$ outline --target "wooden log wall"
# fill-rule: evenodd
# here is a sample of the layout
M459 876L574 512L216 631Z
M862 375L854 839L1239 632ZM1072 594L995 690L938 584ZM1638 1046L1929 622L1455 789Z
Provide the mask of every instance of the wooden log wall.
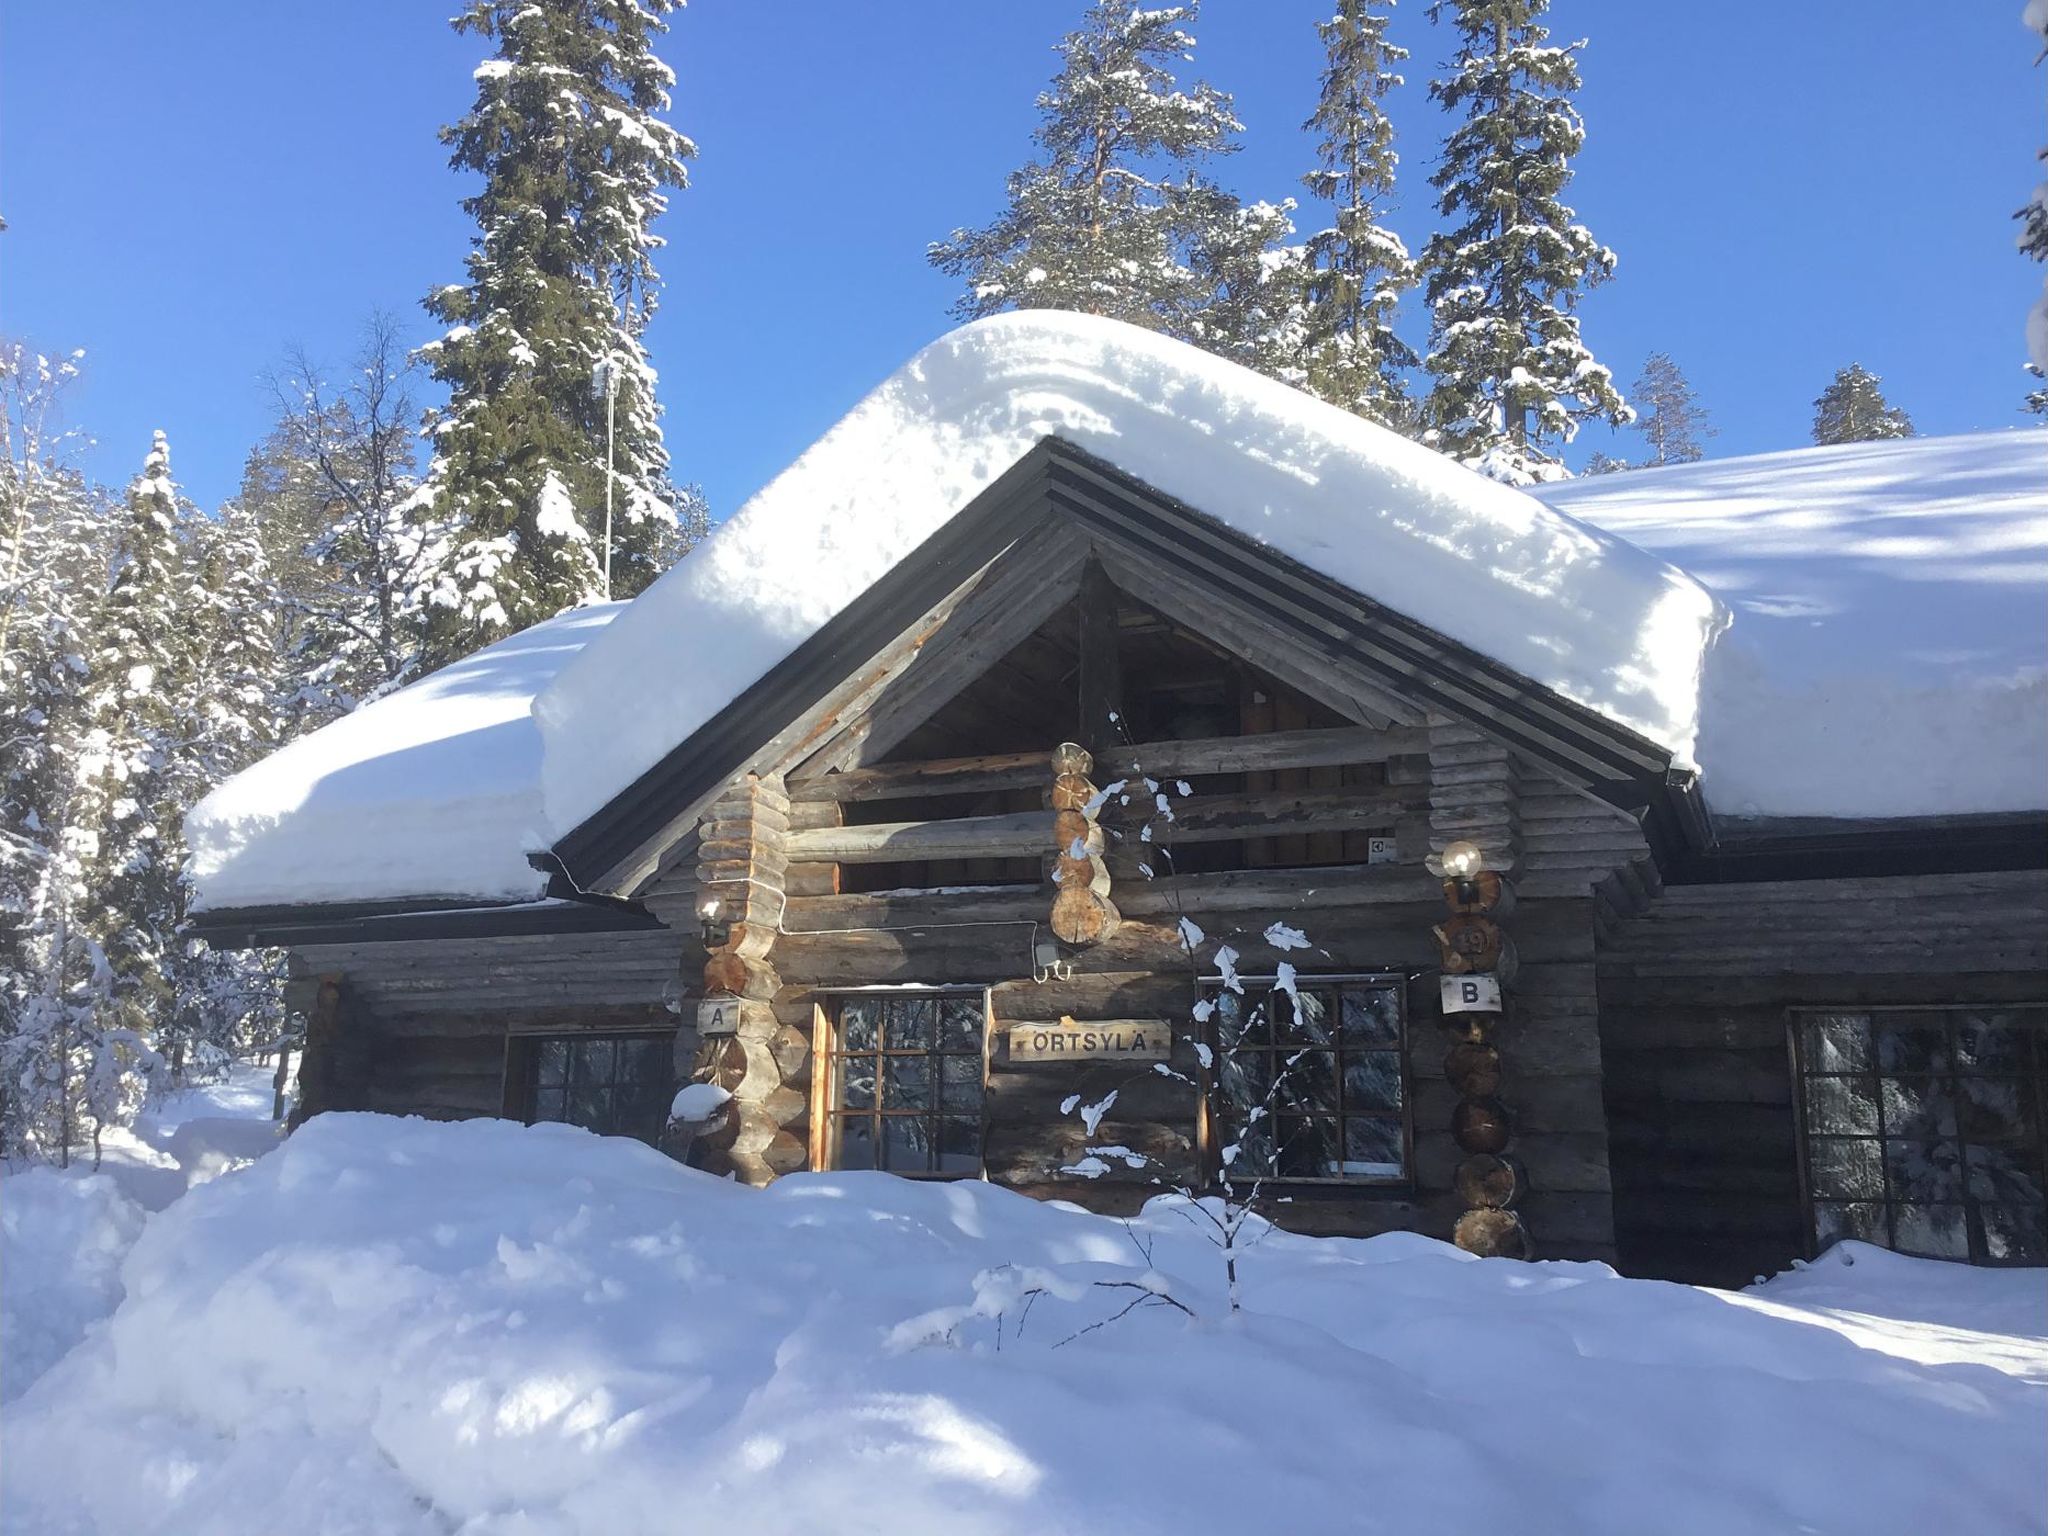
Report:
M331 1044L310 1043L301 1075L301 1101L307 1110L362 1109L446 1119L500 1115L508 1110L506 1071L508 1037L520 1033L655 1029L673 1031L676 1024L678 935L656 929L611 933L307 946L293 952L293 970L313 982L323 975L338 979Z
M1616 922L1599 944L1597 969L1615 1181L1615 1210L1622 1265L1628 1272L1703 1283L1741 1285L1806 1253L1808 1239L1799 1200L1794 1095L1787 1038L1790 1007L2048 1000L2048 872L2011 872L1680 887L1664 891L1642 915Z

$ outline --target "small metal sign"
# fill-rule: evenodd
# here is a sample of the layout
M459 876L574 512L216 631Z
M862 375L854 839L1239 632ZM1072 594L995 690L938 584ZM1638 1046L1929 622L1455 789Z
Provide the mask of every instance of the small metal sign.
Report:
M1114 1020L1079 1023L1064 1015L1057 1023L1020 1023L1009 1026L1010 1059L1013 1063L1076 1060L1164 1060L1170 1055L1171 1031L1169 1024L1158 1020Z
M700 1038L735 1035L737 1031L740 1019L740 999L733 997L718 997L700 1000L697 1011L697 1027Z
M1440 978L1442 1012L1447 1015L1463 1013L1497 1013L1503 1010L1501 986L1497 977L1490 974L1469 974L1465 975L1446 975Z
M1370 836L1367 842L1367 864L1372 865L1397 862L1398 858L1395 838L1391 836Z

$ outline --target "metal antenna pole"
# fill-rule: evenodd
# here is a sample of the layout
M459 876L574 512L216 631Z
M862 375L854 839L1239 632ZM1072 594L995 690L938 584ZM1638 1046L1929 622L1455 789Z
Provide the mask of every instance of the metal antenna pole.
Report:
M603 559L603 586L605 601L612 600L611 572L613 528L615 409L617 359L608 356L605 368L607 416L607 476L605 490L605 517Z

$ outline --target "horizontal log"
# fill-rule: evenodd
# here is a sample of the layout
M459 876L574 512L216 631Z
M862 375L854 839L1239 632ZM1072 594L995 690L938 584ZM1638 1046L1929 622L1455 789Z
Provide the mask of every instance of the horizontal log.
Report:
M1410 728L1340 728L1142 743L1115 749L1098 759L1093 776L1100 782L1143 775L1155 778L1375 763L1424 750L1428 733ZM794 803L870 801L1039 787L1050 771L1050 750L887 764L812 777L789 785Z

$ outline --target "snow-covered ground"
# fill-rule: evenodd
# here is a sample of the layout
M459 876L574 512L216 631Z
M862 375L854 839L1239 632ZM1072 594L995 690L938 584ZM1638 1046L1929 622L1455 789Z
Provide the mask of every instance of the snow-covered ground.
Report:
M98 1166L86 1159L66 1170L40 1166L11 1171L0 1182L0 1402L12 1399L77 1343L90 1325L110 1312L122 1296L120 1268L148 1213L168 1206L191 1187L248 1164L278 1145L282 1128L272 1121L274 1067L235 1063L221 1080L176 1092L149 1106L131 1127L104 1133Z
M1186 1213L1158 1203L1130 1225L973 1183L925 1184L868 1174L795 1176L759 1193L689 1171L639 1145L563 1128L325 1115L252 1167L198 1186L144 1224L121 1273L126 1295L108 1320L5 1410L0 1522L9 1532L462 1532L469 1536L641 1531L972 1533L1503 1530L1564 1533L2041 1531L2048 1520L2048 1277L1909 1261L1856 1244L1741 1295L1618 1278L1604 1266L1476 1261L1427 1239L1315 1240L1271 1234L1245 1260L1245 1312L1228 1314L1218 1256Z

